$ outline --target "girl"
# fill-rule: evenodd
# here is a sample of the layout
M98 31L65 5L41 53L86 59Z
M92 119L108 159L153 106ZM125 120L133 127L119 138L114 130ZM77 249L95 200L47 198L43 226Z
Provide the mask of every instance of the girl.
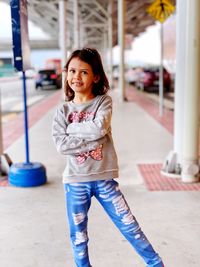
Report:
M91 267L88 254L88 234L87 230L88 214L92 196L95 196L117 227L138 253L144 260L149 267L162 267L164 266L160 257L154 250L144 234L135 218L132 214L128 205L115 180L118 176L118 167L117 158L113 143L111 129L112 103L112 99L107 93L109 86L107 78L105 74L100 56L96 49L84 48L83 49L74 51L69 58L65 66L66 74L64 89L66 98L66 102L57 110L53 120L53 138L57 149L61 154L66 155L67 164L63 174L63 180L66 197L66 201L71 240L75 262L77 267Z

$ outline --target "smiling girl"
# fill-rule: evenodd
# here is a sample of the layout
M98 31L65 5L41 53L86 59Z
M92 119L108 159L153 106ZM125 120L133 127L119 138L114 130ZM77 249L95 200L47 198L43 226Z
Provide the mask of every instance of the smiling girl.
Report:
M152 246L142 231L136 219L133 215L115 179L118 178L118 163L112 137L111 125L112 111L112 99L107 93L109 86L107 78L105 74L100 56L96 49L84 48L83 49L74 51L69 58L65 66L66 72L65 90L66 102L62 106L58 108L53 120L53 138L57 149L61 154L66 155L66 167L63 174L63 180L66 197L66 202L71 241L74 254L75 263L77 267L91 267L88 251L88 233L87 229L88 219L88 212L91 204L91 200L94 195L111 219L125 237L144 260L148 267L164 267L161 259ZM107 266L106 261L104 266Z

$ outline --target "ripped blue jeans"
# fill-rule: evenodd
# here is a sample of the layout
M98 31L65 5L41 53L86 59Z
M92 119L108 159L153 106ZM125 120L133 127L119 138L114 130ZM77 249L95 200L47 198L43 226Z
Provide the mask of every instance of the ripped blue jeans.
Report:
M115 180L111 179L112 180L102 180L90 182L73 183L69 184L64 184L66 195L67 211L70 231L70 235L75 261L77 267L91 267L88 252L88 233L87 229L88 217L88 213L91 203L92 196L95 196L106 212L117 227L134 248L139 255L143 258L148 267L164 267L161 259L147 239L134 216L133 216L127 203L123 195L119 189L118 184Z

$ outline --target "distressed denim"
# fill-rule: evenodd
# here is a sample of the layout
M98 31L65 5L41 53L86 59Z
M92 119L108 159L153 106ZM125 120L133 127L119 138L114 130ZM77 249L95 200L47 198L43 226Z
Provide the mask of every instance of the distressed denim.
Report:
M91 267L88 252L88 233L87 229L88 217L88 213L91 203L92 196L95 196L106 212L117 227L134 248L138 254L142 257L148 267L164 267L161 259L157 253L154 250L152 246L142 231L136 219L133 215L125 199L118 186L118 183L112 179L110 180L104 180L88 182L65 184L64 185L66 196L66 202L70 233L71 242L73 250L75 262L77 267Z

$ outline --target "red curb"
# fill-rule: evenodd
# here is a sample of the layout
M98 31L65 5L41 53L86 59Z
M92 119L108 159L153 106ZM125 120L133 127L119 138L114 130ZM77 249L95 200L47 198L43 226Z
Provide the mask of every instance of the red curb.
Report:
M161 172L162 164L158 163L156 164L138 164L137 166L144 180L144 182L146 186L149 191L200 191L200 183L188 184L183 183L180 179L176 178L165 177L161 175Z
M126 96L128 101L133 101L139 105L141 107L152 117L165 128L173 135L174 119L173 111L166 109L164 109L164 113L162 117L159 116L159 112L158 105L150 100L151 99L148 99L142 94L134 88L132 87L128 87L126 90Z
M15 77L1 77L0 79L0 83L3 82L10 82L15 81L21 79L17 76L13 76Z

